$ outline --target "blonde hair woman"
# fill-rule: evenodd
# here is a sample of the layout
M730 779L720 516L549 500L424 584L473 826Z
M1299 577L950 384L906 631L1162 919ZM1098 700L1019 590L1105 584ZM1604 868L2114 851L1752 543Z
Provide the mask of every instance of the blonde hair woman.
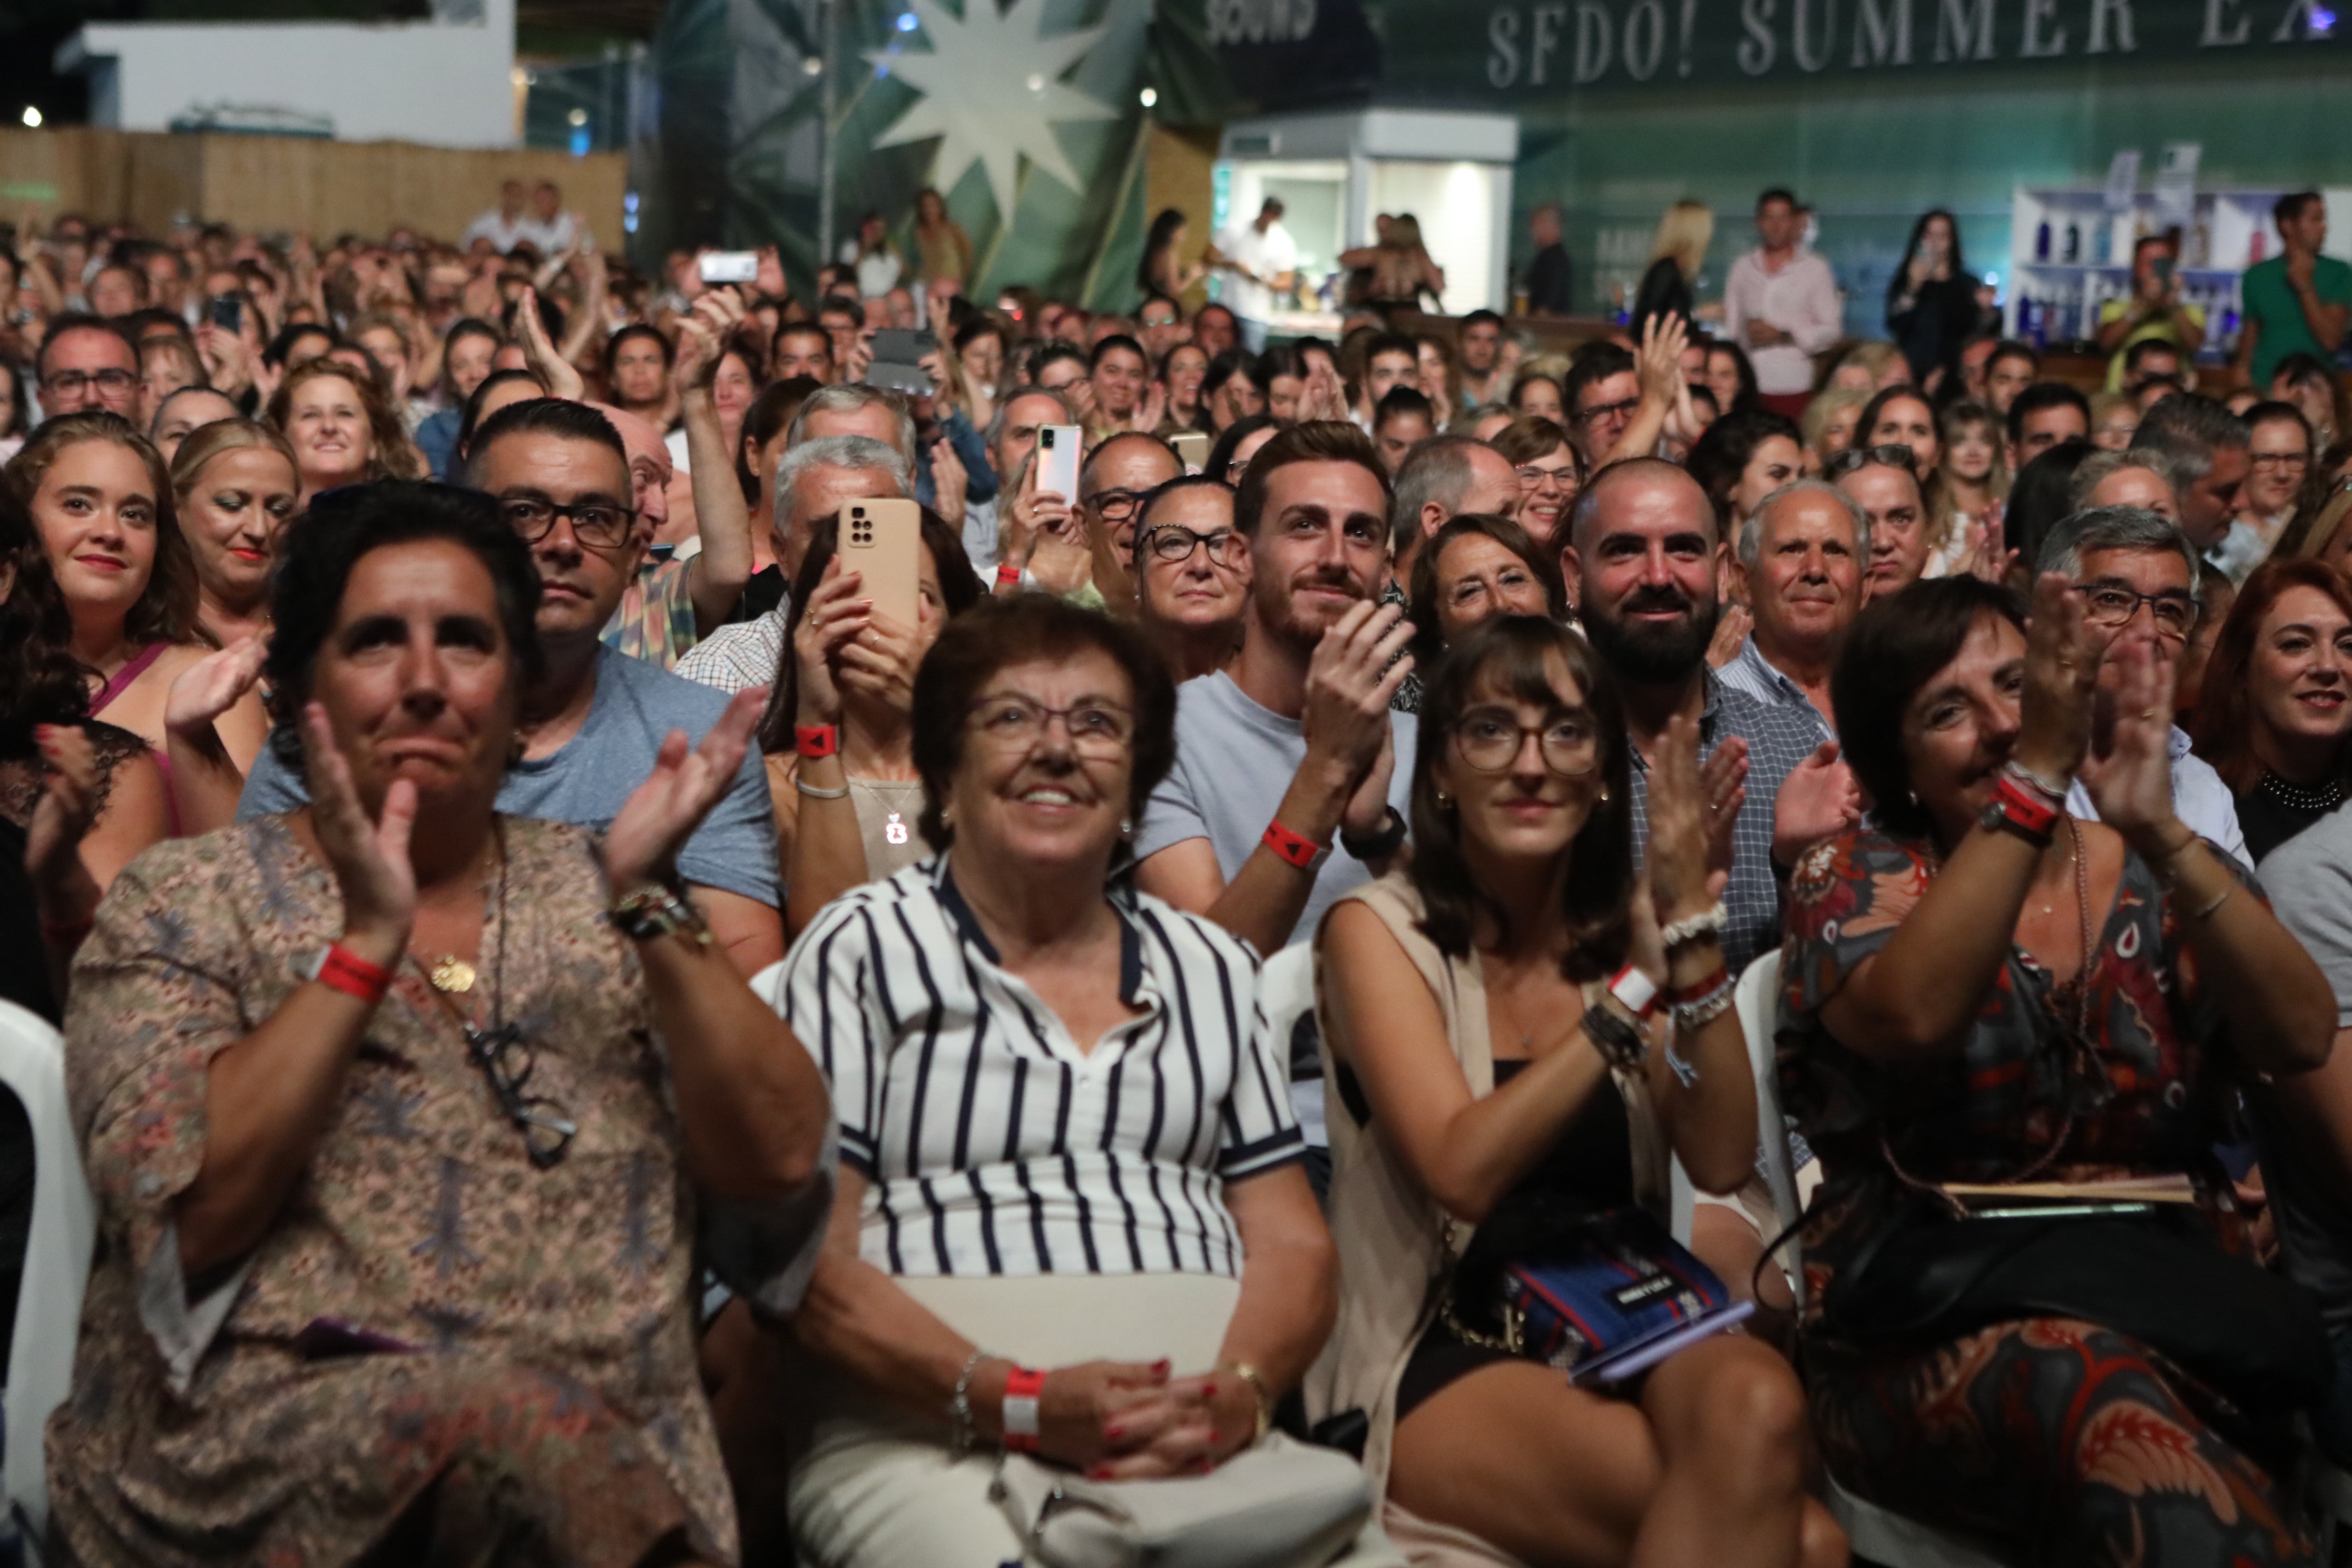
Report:
M198 587L196 624L223 647L246 636L266 636L269 628L267 597L269 576L278 556L280 530L292 514L299 489L297 459L284 437L271 426L241 417L215 421L197 428L182 440L171 469L171 482L181 528L192 553Z
M1694 309L1693 289L1713 238L1715 221L1711 208L1696 200L1685 199L1672 204L1662 216L1651 248L1651 261L1638 287L1631 319L1631 331L1638 342L1648 320L1658 315L1678 315L1688 322Z
M1870 400L1870 395L1853 388L1832 387L1816 395L1808 405L1801 424L1804 438L1807 472L1820 474L1832 458L1848 448L1854 441L1862 412Z

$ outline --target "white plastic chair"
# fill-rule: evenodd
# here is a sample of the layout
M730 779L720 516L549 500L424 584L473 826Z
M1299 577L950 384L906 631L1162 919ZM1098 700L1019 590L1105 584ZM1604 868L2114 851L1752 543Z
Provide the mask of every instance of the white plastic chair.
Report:
M1781 1230L1796 1222L1800 1210L1784 1120L1778 1097L1775 1039L1780 954L1772 951L1757 959L1741 975L1736 993L1736 1007L1746 1038L1756 1089L1765 1177ZM1825 1502L1845 1531L1853 1554L1893 1568L2007 1568L2003 1559L1958 1536L1937 1530L1847 1492L1832 1476L1825 1476ZM1803 1286L1800 1246L1792 1237L1779 1254L1801 1305Z
M1300 1017L1312 1011L1315 1005L1313 952L1311 943L1304 940L1279 950L1263 962L1259 973L1258 999L1278 1052L1287 1060L1293 1033ZM1319 1082L1289 1085L1294 1111L1308 1143L1319 1146L1328 1145L1323 1094L1324 1085Z
M68 1393L77 1346L79 1321L94 1244L95 1205L80 1162L68 1107L60 1037L55 1028L22 1007L0 1001L0 1080L22 1101L35 1142L35 1182L32 1215L15 1319L5 1397L5 1457L0 1480L11 1506L20 1510L37 1542L46 1532L47 1507L44 1435L48 1416Z

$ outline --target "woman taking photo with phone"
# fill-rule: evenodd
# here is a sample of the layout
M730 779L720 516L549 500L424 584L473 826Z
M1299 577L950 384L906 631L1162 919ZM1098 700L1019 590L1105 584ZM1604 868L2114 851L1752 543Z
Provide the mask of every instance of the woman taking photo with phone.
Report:
M1500 1347L1475 1325L1493 1312L1458 1265L1489 1234L1535 1233L1563 1213L1593 1226L1665 1212L1670 1151L1701 1188L1731 1192L1748 1179L1757 1146L1756 1095L1720 947L1722 873L1710 871L1696 717L1675 717L1648 773L1646 855L1634 871L1630 761L1616 688L1580 635L1538 618L1491 619L1454 642L1424 689L1412 782L1410 866L1336 903L1318 934L1318 988L1335 1165L1329 1211L1343 1265L1340 1325L1307 1390L1310 1420L1359 1412L1370 1423L1362 1457L1400 1543L1426 1546L1468 1535L1482 1552L1532 1565L1737 1563L1762 1568L1830 1568L1845 1561L1840 1531L1807 1492L1804 1399L1791 1367L1760 1340L1733 1333L1701 1340L1613 1393L1573 1384L1554 1366ZM1656 1002L1671 1004L1676 1044L1649 1022Z
M1956 218L1948 211L1937 208L1923 215L1915 224L1903 260L1889 279L1885 310L1885 327L1908 364L1911 383L1932 394L1960 375L1959 350L1975 331L1982 310L1977 300L1978 280L1966 269Z

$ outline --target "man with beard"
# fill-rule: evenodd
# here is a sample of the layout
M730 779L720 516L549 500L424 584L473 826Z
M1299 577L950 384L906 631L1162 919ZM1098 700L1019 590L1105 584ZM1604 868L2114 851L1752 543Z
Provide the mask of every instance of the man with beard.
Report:
M605 646L600 639L652 539L652 525L633 508L634 482L626 446L609 420L592 407L568 400L539 399L509 405L484 422L467 452L467 486L493 495L530 547L543 586L535 616L543 663L523 699L520 755L509 768L496 803L500 813L604 827L646 780L669 732L682 731L692 744L726 711L730 697ZM773 814L761 760L755 750L746 754L735 779L677 857L676 868L730 958L747 977L782 957ZM309 801L301 779L284 761L279 737L260 752L239 802L239 820L298 810Z
M1391 574L1385 476L1370 439L1350 424L1315 421L1280 432L1253 459L1235 500L1234 525L1251 542L1252 580L1240 652L1223 670L1186 682L1179 690L1174 767L1150 801L1135 837L1138 887L1190 911L1205 915L1269 954L1312 931L1337 898L1390 868L1402 850L1416 721L1389 708L1412 661L1401 656L1412 632L1398 607L1378 602Z
M1722 901L1729 920L1720 940L1733 974L1780 942L1779 879L1811 844L1852 826L1860 817L1860 795L1834 742L1818 740L1818 724L1790 706L1767 705L1721 681L1704 658L1717 620L1722 552L1712 506L1701 487L1681 468L1660 459L1633 458L1604 468L1578 500L1562 558L1563 577L1596 653L1620 682L1634 766L1632 784L1638 841L1646 829L1646 772L1672 717L1696 715L1709 799L1713 862L1730 873Z
M1800 479L1767 495L1739 530L1733 563L1753 617L1753 628L1735 658L1718 672L1725 684L1769 705L1783 705L1813 722L1815 742L1834 741L1829 681L1839 645L1863 604L1863 564L1869 555L1869 526L1862 506L1835 488L1820 480Z

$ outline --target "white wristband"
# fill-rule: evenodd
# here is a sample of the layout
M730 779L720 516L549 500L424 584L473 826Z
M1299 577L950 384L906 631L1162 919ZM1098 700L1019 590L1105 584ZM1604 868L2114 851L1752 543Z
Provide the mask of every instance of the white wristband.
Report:
M1001 1402L1001 1419L1003 1430L1009 1436L1034 1437L1040 1435L1040 1399L1034 1395L1015 1395L1007 1394Z
M1609 992L1637 1016L1645 1016L1659 992L1655 983L1636 967L1629 964L1610 984Z

